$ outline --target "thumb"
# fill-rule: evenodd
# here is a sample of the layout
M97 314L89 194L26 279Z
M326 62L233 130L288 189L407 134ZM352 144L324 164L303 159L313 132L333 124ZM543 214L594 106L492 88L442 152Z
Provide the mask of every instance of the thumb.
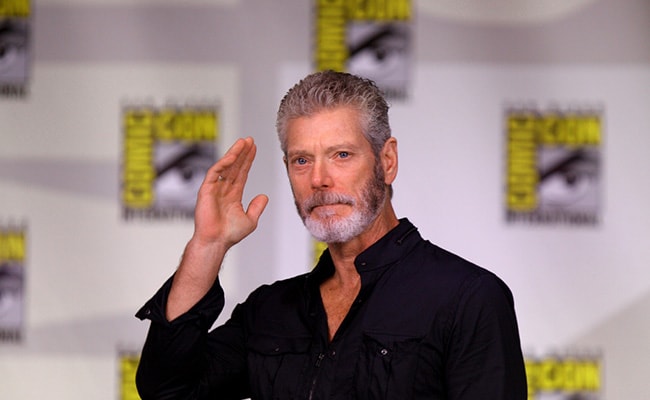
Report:
M246 213L256 224L267 205L269 200L267 195L261 194L253 198L249 204Z

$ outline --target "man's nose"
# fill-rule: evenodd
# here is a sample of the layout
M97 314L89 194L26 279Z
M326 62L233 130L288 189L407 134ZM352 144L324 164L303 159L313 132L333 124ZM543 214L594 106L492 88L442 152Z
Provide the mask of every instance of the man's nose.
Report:
M327 163L324 161L319 160L314 163L314 166L311 172L311 183L312 187L316 189L323 188L327 188L332 186L333 182Z

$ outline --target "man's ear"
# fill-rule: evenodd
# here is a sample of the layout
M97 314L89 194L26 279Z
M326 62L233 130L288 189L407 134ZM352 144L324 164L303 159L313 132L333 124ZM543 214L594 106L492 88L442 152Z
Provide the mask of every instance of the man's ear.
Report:
M392 184L396 177L398 169L398 158L397 141L394 137L390 137L385 143L382 149L380 154L380 158L384 171L385 179L385 183L388 185Z
M282 158L285 168L286 169L288 170L288 164L286 155L285 154Z

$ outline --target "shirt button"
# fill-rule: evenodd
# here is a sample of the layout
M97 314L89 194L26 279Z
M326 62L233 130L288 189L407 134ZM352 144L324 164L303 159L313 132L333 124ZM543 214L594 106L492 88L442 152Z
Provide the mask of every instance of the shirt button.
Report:
M382 348L380 351L380 353L382 356L386 356L389 352L386 348Z
M274 352L276 352L276 353L280 351L280 347L276 347L275 349L274 347Z

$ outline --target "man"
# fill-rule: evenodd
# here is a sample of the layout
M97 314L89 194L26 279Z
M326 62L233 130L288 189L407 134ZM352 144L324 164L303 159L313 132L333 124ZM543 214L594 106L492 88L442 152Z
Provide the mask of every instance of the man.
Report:
M345 73L325 72L310 75L293 87L281 102L276 125L298 213L313 236L329 245L312 272L256 289L244 303L237 305L227 323L207 333L225 303L217 275L226 251L253 231L268 200L263 194L253 198L246 211L241 203L244 185L256 151L252 138L239 139L207 173L198 195L195 216L195 230L176 273L136 315L152 320L137 374L138 388L143 399L458 399L526 399L526 381L512 296L506 285L493 274L422 239L414 225L406 219L398 219L390 202L398 165L397 143L388 124L388 106L373 82Z

